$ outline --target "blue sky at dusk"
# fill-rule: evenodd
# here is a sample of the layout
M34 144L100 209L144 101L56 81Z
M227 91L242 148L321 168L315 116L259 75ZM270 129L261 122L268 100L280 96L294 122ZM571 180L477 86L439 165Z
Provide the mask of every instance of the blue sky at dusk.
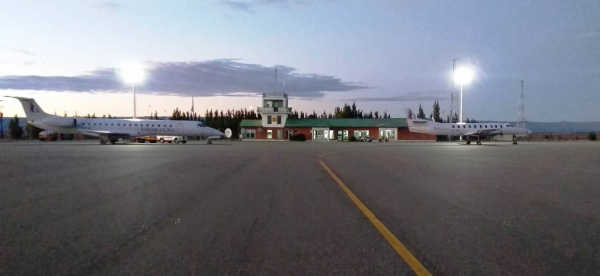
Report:
M278 64L280 92L285 81L292 107L306 111L329 112L336 106L353 101L364 110L386 110L396 117L403 117L404 107L416 108L421 102L429 114L433 100L439 99L446 115L450 106L452 58L476 68L477 76L473 83L465 87L465 117L494 120L516 120L520 79L525 81L526 119L534 121L600 121L600 1L427 1L261 0L111 1L22 1L0 2L0 95L34 96L46 111L81 115L92 112L128 116L133 114L130 87L120 81L116 70L122 64L134 62L147 67L148 79L139 89L138 114L156 110L161 115L177 107L188 109L191 105L190 96L195 96L195 110L254 107L261 102L255 95L274 91L274 67ZM16 101L5 99L1 104L6 115L23 114Z

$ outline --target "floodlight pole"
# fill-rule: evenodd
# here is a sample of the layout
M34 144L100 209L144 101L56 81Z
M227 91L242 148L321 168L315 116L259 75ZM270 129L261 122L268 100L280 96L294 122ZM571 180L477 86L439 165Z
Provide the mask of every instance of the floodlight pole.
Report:
M460 116L459 121L462 125L463 121L463 84L460 84Z
M136 119L136 96L135 83L133 83L133 94L134 106L133 110L134 108L134 113L133 118Z
M459 123L462 124L463 122L463 85L461 82L460 87L460 110ZM459 140L461 141L463 140L463 136L461 135L460 134ZM460 125L459 126L460 128Z

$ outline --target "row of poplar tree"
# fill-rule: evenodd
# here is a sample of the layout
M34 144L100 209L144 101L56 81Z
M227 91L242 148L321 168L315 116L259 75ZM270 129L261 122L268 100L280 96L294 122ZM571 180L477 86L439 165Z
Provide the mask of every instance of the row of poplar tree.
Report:
M439 101L434 101L433 106L433 110L431 114L430 112L429 118L436 122L447 123L457 123L459 120L459 116L457 111L456 113L456 111L451 114L447 115L445 119L441 117ZM421 104L420 103L416 117L425 120L426 116ZM473 119L466 118L465 122L468 123L477 123L477 121ZM408 111L411 112L413 111Z

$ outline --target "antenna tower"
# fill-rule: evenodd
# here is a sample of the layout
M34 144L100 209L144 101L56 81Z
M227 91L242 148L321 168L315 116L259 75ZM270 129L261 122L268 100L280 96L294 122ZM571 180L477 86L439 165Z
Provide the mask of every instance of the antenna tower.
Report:
M524 93L524 80L521 80L520 85L521 89L519 101L518 109L517 122L518 120L517 126L521 127L525 127L525 116Z

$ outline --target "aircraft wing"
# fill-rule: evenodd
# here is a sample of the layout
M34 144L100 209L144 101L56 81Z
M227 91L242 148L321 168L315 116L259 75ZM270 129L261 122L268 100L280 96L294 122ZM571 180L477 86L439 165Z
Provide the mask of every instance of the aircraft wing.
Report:
M484 129L482 130L474 131L463 135L467 136L486 137L490 137L499 135L503 135L503 132L499 129Z
M110 138L122 138L126 139L132 136L128 133L121 133L108 131L100 130L91 130L85 129L83 130L79 130L81 133L93 136L107 136Z

